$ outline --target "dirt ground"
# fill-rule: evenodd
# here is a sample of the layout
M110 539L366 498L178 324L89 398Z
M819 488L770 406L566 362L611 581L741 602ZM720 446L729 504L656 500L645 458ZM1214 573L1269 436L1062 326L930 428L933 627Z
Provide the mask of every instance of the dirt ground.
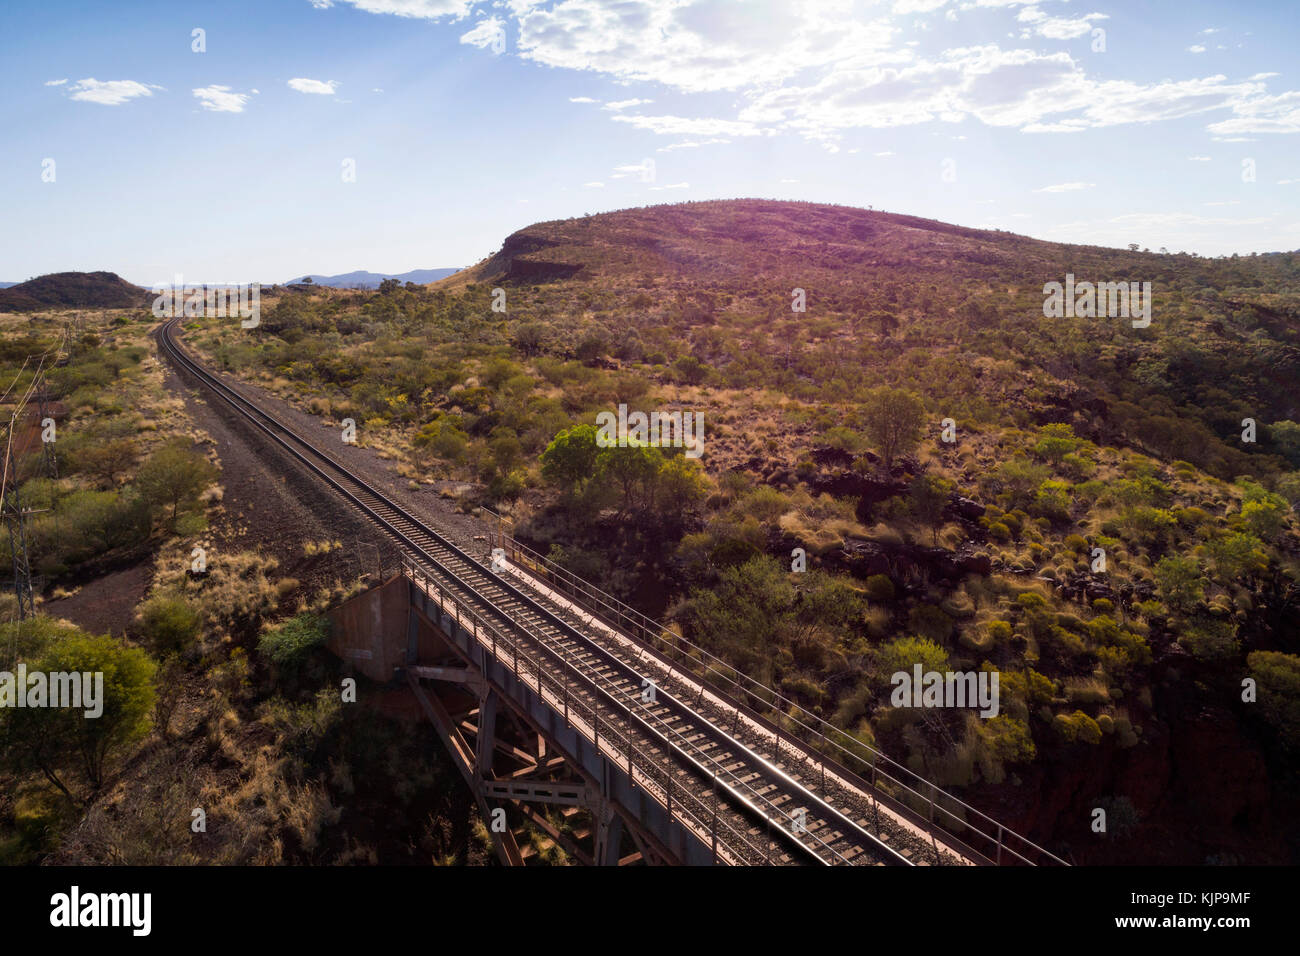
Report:
M391 575L398 564L399 550L383 531L226 405L187 376L167 366L165 382L168 389L182 396L195 427L212 438L221 469L222 501L210 513L211 529L206 536L213 547L256 551L277 558L281 575L299 580L299 588L286 599L290 607L297 596L309 598L323 588L364 575ZM486 553L486 544L474 539L491 528L475 516L459 513L429 485L413 492L372 449L345 445L319 419L294 408L257 387L227 379L228 383L313 442L316 447L346 464L374 486L467 549ZM95 633L122 633L129 625L135 607L147 592L151 580L152 558L89 582L69 597L44 602L48 614L65 618ZM307 542L337 541L341 546L326 553L306 554Z

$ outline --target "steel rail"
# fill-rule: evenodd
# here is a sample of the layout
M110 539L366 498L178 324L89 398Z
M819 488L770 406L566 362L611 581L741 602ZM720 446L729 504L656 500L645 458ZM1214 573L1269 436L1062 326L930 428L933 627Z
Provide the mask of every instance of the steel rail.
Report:
M544 574L547 585L558 585L562 593L596 618L649 646L671 674L684 661L698 666L684 668L691 678L704 684L728 707L755 721L777 738L784 728L776 726L773 714L808 733L812 740L787 731L796 748L833 774L847 774L864 787L873 786L847 764L828 756L828 750L869 768L873 778L883 778L951 820L958 830L968 830L990 842L989 852L997 856L989 862L999 862L1004 852L1029 865L1038 865L1006 842L1013 839L1051 864L1069 866L1066 861L911 770L875 748L856 739L773 688L750 677L711 652L670 629L507 534L502 516L483 506L479 508L497 519L499 543L509 552L517 552L516 564L524 571ZM974 815L997 832L996 836L951 811L944 803ZM771 714L765 714L743 702L748 696L771 707ZM879 767L882 763L914 781L910 784ZM730 700L727 691L710 683L711 678L734 690L738 699ZM968 837L945 826L948 838L964 842ZM817 728L822 726L849 742L847 747ZM930 789L929 797L915 786ZM866 750L868 757L849 748ZM806 719L793 715L796 710Z
M626 672L633 680L645 677L589 637L490 571L460 547L413 516L337 462L189 358L172 337L179 319L173 319L159 327L158 338L169 356L306 467L367 514L401 542L502 619L522 630L547 651L555 652L512 615L486 599L479 587L465 581L389 518L396 517L433 540L478 573L487 575L494 586L602 659L614 669ZM695 721L712 737L734 750L768 777L781 781L786 790L805 797L827 827L836 824L847 828L887 863L910 865L914 864L776 766L715 725L683 701L665 692L656 695ZM668 750L687 762L708 782L718 783L737 802L771 826L790 844L824 863L829 862L799 836L811 837L824 845L832 855L848 863L813 832L788 830L780 814L768 815L753 801L704 765L697 756L716 761L693 746L694 753L666 738L636 708L631 708L560 654L560 665L565 666ZM277 431L340 474L393 514L386 517L296 448ZM769 799L755 793L756 798L776 809Z

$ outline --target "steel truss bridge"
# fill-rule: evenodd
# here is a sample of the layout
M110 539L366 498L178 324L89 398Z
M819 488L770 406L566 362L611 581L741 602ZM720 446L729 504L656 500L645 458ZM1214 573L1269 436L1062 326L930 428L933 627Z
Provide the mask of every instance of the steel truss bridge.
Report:
M347 445L329 452L250 398L245 389L208 371L177 343L178 318L157 329L159 348L175 368L390 536L403 553L399 575L347 602L372 602L351 609L372 621L384 601L384 626L344 655L385 668L376 677L404 682L438 732L477 803L501 863L524 864L532 848L524 834L540 830L579 862L602 865L628 863L772 865L1064 865L1064 861L904 767L516 541L498 521L483 543L461 545L385 495L346 464Z

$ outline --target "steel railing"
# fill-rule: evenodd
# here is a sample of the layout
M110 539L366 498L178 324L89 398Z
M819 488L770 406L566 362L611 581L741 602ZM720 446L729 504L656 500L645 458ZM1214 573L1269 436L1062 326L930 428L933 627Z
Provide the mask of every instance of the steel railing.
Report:
M401 563L408 578L479 643L483 650L535 690L546 703L626 772L671 816L676 816L731 862L752 863L770 861L774 840L761 849L724 817L717 816L718 790L727 790L761 814L770 827L784 815L777 806L650 711L618 703L619 690L603 687L573 661L568 648L562 642L546 640L512 618L509 631L499 628L449 589L439 574L407 554ZM652 726L662 743L700 758L711 785L712 805L708 805L687 787L673 784L675 763L638 747L606 717L602 723L600 697L614 697L614 712ZM791 825L783 834L802 843L801 837L809 837L820 845L814 849L833 858L824 862L851 863L812 831L799 832ZM574 693L576 684L587 688L591 703ZM550 659L552 667L544 666L541 657ZM726 831L727 839L719 837L719 829ZM736 842L748 852L736 851Z
M924 822L939 826L957 842L980 842L983 847L969 847L992 863L1016 862L1032 865L1068 865L1064 860L889 757L811 712L778 691L744 674L727 662L513 538L505 530L504 518L484 506L481 510L498 522L493 539L513 563L537 576L610 627L651 648L670 671L680 663L694 680L711 690L721 706L760 724L770 735L779 757L783 735L806 747L805 755L813 759L826 798L826 776L849 776L851 782L864 786L874 801L876 790L910 808L913 814L925 813ZM738 695L734 701L723 687ZM835 758L828 772L827 757Z

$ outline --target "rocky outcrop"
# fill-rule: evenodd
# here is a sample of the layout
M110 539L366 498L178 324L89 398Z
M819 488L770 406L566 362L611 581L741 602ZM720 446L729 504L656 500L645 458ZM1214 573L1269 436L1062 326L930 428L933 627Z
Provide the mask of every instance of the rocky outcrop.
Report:
M913 583L946 582L951 583L959 581L968 574L987 575L991 571L989 557L981 554L908 544L848 539L840 552L827 556L825 560L860 578L883 574L903 586Z

